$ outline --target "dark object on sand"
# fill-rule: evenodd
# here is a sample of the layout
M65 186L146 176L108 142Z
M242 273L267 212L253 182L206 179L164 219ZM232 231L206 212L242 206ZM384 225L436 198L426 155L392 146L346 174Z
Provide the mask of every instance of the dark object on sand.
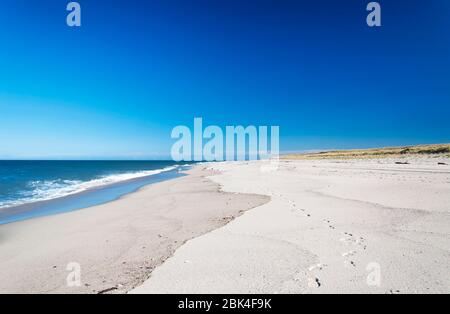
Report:
M409 165L409 162L396 162L396 164L401 165Z
M116 287L112 287L104 290L99 291L97 294L103 294L119 289Z
M440 162L439 161L438 165L448 165L446 163Z

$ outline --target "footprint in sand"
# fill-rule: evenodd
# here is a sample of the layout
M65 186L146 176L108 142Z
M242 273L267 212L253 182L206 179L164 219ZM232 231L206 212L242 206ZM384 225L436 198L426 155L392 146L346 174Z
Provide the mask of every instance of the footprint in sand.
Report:
M362 237L355 238L353 234L352 233L344 232L345 237L344 237L339 240L347 245L352 245L362 247L364 251L365 250L367 249L367 246L364 238ZM357 254L358 252L354 250L343 253L342 252L342 257L346 258L351 257ZM345 260L344 262L345 266L352 267L356 267L356 263L354 261L350 260Z
M309 278L308 281L308 286L312 288L320 288L322 284L319 279L320 278L314 277L316 278Z
M353 256L358 252L354 251L351 251L343 253L342 254L343 257L348 257Z
M349 245L353 244L353 240L352 239L344 238L340 238L339 241L347 245Z
M345 258L353 256L358 253L355 251L350 251L348 252L342 253L342 256ZM353 261L352 260L348 261L347 260L343 262L345 266L356 267L356 263Z
M354 261L344 261L344 265L348 267L356 267L356 265Z
M324 268L328 265L324 264L318 263L320 264L316 264L309 267L308 270L311 272L315 270L319 270L320 271L324 269Z
M330 220L326 219L325 219L322 221L326 224L328 224L328 226L330 229L335 230L336 228L332 225Z
M355 241L355 244L361 247L365 250L367 249L367 246L364 238L361 237Z
M306 214L306 215L309 219L312 215L306 212L306 210L301 208L297 208L297 207L294 201L290 200L288 200L289 203L292 209L292 211L300 211Z
M305 209L299 209L299 211L303 212L306 216L306 217L310 218L311 216L311 214L307 213Z
M350 238L343 237L339 239L339 241L347 245L356 245L358 244L358 240L356 240L350 237Z
M308 282L308 286L312 288L319 288L322 286L322 282L320 280L317 276L313 275L315 273L323 270L323 269L328 266L325 264L320 263L313 265L308 268L309 272L311 272L313 276L309 278Z
M340 239L340 242L342 242L348 245L356 245L363 248L365 251L367 248L366 240L362 237L360 237L356 239L355 238L352 233L344 232L344 235L348 236Z

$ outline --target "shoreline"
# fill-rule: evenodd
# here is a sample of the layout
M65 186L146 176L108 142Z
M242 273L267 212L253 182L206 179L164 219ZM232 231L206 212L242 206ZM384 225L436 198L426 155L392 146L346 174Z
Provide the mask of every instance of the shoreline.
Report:
M82 210L116 201L147 186L173 179L183 176L183 173L195 165L183 165L178 168L146 176L129 179L94 187L71 194L44 200L40 200L4 208L0 208L0 226L12 223L70 212L78 210Z
M216 173L206 170L205 166L197 165L187 172L186 176L145 186L137 191L126 195L115 201L85 209L22 221L0 226L0 293L125 293L146 280L153 269L169 257L188 240L199 236L224 225L247 210L267 202L268 198L264 196L229 193L220 190L220 186L208 178ZM81 268L81 287L68 287L66 281L69 272L67 266L76 262ZM201 209L197 206L202 201Z
M447 275L450 268L450 167L437 165L436 158L410 157L407 164L397 164L398 159L348 160L282 160L275 171L260 171L264 161L211 163L195 166L182 177L146 186L115 201L86 209L4 225L0 226L0 293L118 293L194 294L265 293L450 293L450 280ZM80 264L82 286L69 288L65 281L71 270L66 267L73 262ZM369 276L378 268L380 276L378 284L370 284Z

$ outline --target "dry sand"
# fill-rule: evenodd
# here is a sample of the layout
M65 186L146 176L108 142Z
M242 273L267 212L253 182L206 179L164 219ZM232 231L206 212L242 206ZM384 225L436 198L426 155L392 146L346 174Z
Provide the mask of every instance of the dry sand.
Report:
M189 172L188 176L148 186L119 200L106 204L78 211L0 226L0 293L97 293L104 290L109 290L113 293L124 293L147 279L152 269L159 265L187 240L191 239L224 225L245 210L265 203L270 199L266 196L248 195L221 192L218 185L204 177L214 173L205 171L200 166ZM66 279L70 272L66 269L68 264L75 262L81 266L81 287L67 287Z
M210 167L223 173L211 178L229 192L260 194L270 196L271 202L249 211L223 227L187 242L167 261L153 271L150 279L131 293L450 293L450 166L437 163L449 163L448 157L440 158L409 158L400 160L411 164L396 164L397 159L296 161L282 161L277 171L261 172L261 162L214 163Z

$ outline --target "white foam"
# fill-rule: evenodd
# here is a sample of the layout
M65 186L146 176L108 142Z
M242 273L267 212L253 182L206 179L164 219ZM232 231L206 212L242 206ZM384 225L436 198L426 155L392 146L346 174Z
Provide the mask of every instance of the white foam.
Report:
M88 181L66 180L38 181L30 182L32 189L24 194L20 200L0 202L0 209L41 201L45 201L75 194L104 186L126 181L150 176L177 169L180 166L172 166L161 169L125 173L110 175Z

